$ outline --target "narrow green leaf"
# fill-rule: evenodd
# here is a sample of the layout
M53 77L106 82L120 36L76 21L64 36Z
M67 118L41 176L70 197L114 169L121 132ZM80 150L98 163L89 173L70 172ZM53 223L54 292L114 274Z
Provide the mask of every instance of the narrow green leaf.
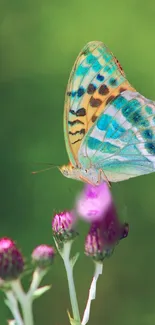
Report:
M74 320L70 315L69 311L67 311L69 319L71 325L81 325L81 322Z
M46 285L48 286L41 287L35 290L35 292L33 294L33 298L35 299L39 297L51 288L51 285Z
M55 237L53 236L54 241L59 254L61 255L61 248L59 246L57 241Z
M73 266L74 268L74 266L78 259L80 254L78 251L71 259L72 268Z

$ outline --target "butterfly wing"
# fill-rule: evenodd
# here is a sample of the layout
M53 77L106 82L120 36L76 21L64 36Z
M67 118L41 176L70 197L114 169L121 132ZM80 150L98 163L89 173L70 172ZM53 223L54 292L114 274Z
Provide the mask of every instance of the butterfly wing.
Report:
M101 42L95 41L87 44L82 50L76 60L74 65L68 82L65 99L64 120L64 132L67 151L72 165L77 166L79 165L78 157L78 153L81 143L81 142L98 117L104 110L108 102L114 99L118 94L127 89L134 91L134 88L129 84L121 67L118 61L105 45Z
M108 180L113 182L128 179L136 176L150 173L155 171L155 102L147 99L138 93L126 90L119 95L110 103L106 107L103 113L99 117L82 142L79 152L79 161L81 164L82 168L90 168L90 165L96 169L102 169Z

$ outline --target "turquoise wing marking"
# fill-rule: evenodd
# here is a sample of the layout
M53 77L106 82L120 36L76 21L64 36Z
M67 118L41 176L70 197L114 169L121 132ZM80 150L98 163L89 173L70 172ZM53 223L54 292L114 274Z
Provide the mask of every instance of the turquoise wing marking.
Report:
M155 171L155 102L147 99L137 92L128 91L126 90L116 97L111 103L107 105L104 112L99 117L95 123L88 132L81 145L79 152L79 161L82 167L85 168L93 167L96 169L102 169L109 181L119 181L140 175L147 174Z

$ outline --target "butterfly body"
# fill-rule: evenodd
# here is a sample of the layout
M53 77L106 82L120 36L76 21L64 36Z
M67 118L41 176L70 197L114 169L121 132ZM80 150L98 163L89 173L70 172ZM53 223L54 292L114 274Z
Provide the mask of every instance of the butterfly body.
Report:
M89 42L80 53L73 67L68 84L65 99L64 124L64 130L66 146L70 161L69 165L59 168L65 176L84 181L96 185L105 180L113 182L120 181L136 176L150 173L155 170L155 103L138 93L129 83L118 61L103 43L99 42Z
M101 182L106 181L106 182L108 181L103 172L101 169L97 169L93 167L89 168L84 168L81 166L77 166L75 167L69 164L61 167L60 166L60 170L64 176L70 178L83 181L92 185L99 185Z

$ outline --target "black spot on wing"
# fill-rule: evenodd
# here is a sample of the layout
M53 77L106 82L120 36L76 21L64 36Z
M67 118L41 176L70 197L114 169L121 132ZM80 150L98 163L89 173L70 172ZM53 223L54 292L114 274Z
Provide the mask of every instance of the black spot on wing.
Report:
M70 112L72 115L79 116L85 116L86 114L86 109L85 108L81 108L79 109L76 111L75 111L71 109L70 108Z
M89 94L93 94L95 92L96 88L97 87L92 84L89 84L88 88L87 89L87 93Z
M80 141L81 141L81 139L77 139L77 140L71 143L72 144L74 144Z
M93 115L91 120L92 120L93 123L96 121L97 117L96 115Z
M113 99L117 96L112 95L111 96L110 95L106 101L106 104L110 103L112 100L115 100Z
M99 94L103 95L107 95L109 92L109 90L107 86L103 84L104 85L101 85L98 92L99 92Z
M98 98L91 97L90 102L90 106L95 107L99 107L102 103L102 101Z
M76 112L76 116L85 116L86 114L86 109L85 108L81 108L77 110L79 111Z
M84 125L85 124L81 121L77 119L73 121L68 121L68 124L72 126L77 125L75 124L80 124Z
M82 130L78 130L74 132L69 131L69 134L73 135L80 134L85 134L85 129L80 129Z

